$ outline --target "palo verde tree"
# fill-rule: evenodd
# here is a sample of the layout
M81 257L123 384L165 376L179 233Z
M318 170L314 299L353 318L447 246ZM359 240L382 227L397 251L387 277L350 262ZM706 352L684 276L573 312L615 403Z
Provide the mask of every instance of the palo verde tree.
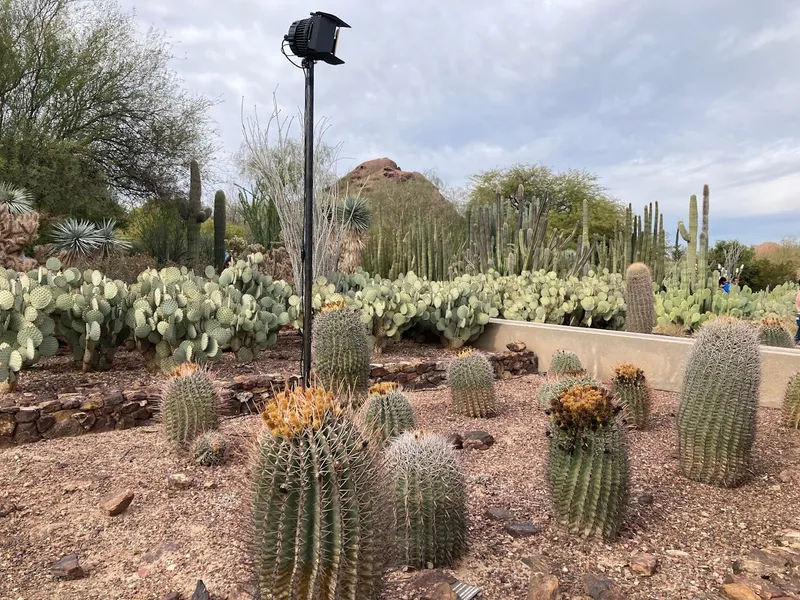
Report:
M162 33L152 30L140 35L133 13L124 13L114 0L0 0L0 180L31 190L38 208L54 215L68 215L92 219L114 216L120 201L171 197L186 187L189 162L194 158L204 165L214 152L214 133L206 113L215 101L188 94L169 65L172 55Z

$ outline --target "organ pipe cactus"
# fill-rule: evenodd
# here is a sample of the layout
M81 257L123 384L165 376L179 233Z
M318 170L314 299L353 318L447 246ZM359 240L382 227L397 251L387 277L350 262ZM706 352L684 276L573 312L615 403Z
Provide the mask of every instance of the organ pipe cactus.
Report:
M625 330L629 332L651 334L655 320L655 299L651 274L649 268L644 263L638 262L630 265L626 271L625 276L626 285L625 292L626 311L625 322Z
M257 581L262 592L273 598L291 599L370 600L379 596L385 553L384 536L390 525L378 456L331 392L317 386L280 392L261 414L266 429L257 438L252 471L252 540Z
M800 429L800 373L796 373L790 378L785 391L783 401L783 420L785 426L796 429Z
M608 393L596 386L576 385L561 393L552 403L549 412L551 423L547 478L557 522L571 533L586 537L610 539L616 536L625 513L628 495L629 465L624 430L619 427L615 416L618 411Z
M650 391L646 382L644 372L639 368L631 364L622 364L615 369L615 373L612 383L612 393L619 401L620 405L623 409L625 417L630 420L635 427L641 429L646 428L649 420L650 412Z
M164 391L161 408L161 415L164 432L170 442L182 445L192 442L197 436L218 428L218 396L207 370L194 363L184 363L175 369Z
M413 408L396 383L392 382L377 383L370 388L368 398L361 410L360 418L366 430L374 433L374 437L380 446L391 438L396 436L407 430L414 429L415 423Z
M757 407L761 377L761 359L757 333L748 323L729 317L720 317L705 324L700 330L687 361L677 422L680 471L690 479L722 487L735 487L744 482L755 437Z
M394 497L393 505L396 545L401 563L416 568L425 568L429 562L436 567L451 567L465 549L467 532L466 507L467 492L464 473L450 443L438 434L408 431L393 440L388 447L386 456Z
M565 350L558 350L552 354L549 372L555 376L561 376L568 375L572 376L585 374L585 371L578 356L573 352Z
M488 359L482 354L474 353L472 348L466 348L448 366L448 379L453 407L456 412L462 415L475 418L491 417L496 415L496 400L494 376L494 371Z

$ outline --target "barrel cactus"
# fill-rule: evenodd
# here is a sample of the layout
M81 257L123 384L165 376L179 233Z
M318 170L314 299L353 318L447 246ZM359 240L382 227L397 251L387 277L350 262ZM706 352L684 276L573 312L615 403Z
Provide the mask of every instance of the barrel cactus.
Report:
M383 445L389 439L415 427L415 422L413 408L396 383L391 382L377 383L370 388L367 400L361 410L360 415L361 422L367 431L371 431L379 445Z
M783 405L783 416L784 424L788 427L796 429L800 429L800 373L795 373L789 380L784 394Z
M465 478L460 464L448 440L438 434L408 431L391 441L387 451L387 464L394 494L394 515L396 547L402 564L415 568L425 568L428 562L437 567L451 567L465 549L467 536L466 501L467 496Z
M261 590L271 598L351 600L373 599L379 596L385 553L385 535L390 527L384 481L376 448L363 438L347 412L331 392L318 386L288 390L278 394L261 415L265 426L256 443L252 474L252 543L257 580Z
M199 435L195 440L193 444L193 451L194 457L197 463L203 466L212 466L220 464L224 460L227 449L227 444L223 436L217 432L210 432Z
M448 365L448 379L454 410L458 413L469 417L478 418L491 417L496 415L496 401L494 375L494 369L486 357L482 354L473 352L472 348L467 348L459 353L455 359Z
M646 428L649 420L650 412L650 390L646 382L644 372L633 364L622 364L617 367L612 382L612 393L618 400L624 412L625 418L631 422L633 426L639 429Z
M794 348L794 341L789 331L785 328L780 320L776 318L767 317L762 320L759 326L759 341L761 345L775 347Z
M318 384L332 391L358 396L366 392L370 371L369 365L370 355L367 330L361 319L359 312L345 306L344 302L335 302L323 307L320 313L314 318L312 342L313 364Z
M575 385L600 385L598 381L586 375L569 375L561 377L549 377L542 382L538 388L536 393L538 402L541 408L546 410L550 408L553 400L566 390Z
M218 428L218 396L207 370L194 363L183 363L175 369L164 390L161 406L161 415L163 427L168 441L182 445L192 442L197 436Z
M562 392L552 403L549 411L552 427L549 433L550 440L547 477L557 522L572 534L612 540L618 532L627 506L629 476L628 453L624 430L618 426L616 415L618 411L608 393L598 386L576 385Z
M677 421L680 471L690 479L722 487L737 487L745 479L755 436L757 408L761 375L761 366L759 342L755 330L747 323L737 319L723 316L706 323L700 330L687 360Z
M641 262L631 263L625 274L625 290L624 294L626 307L625 324L625 331L635 333L642 333L647 334L652 333L655 320L655 299L652 276L647 265Z
M585 371L578 356L573 352L565 350L558 350L553 353L551 359L549 373L558 377L568 375L572 376L577 375L584 375Z

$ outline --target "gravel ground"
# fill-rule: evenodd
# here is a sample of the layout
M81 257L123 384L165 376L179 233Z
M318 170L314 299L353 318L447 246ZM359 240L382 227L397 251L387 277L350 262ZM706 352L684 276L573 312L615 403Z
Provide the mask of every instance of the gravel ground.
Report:
M544 475L546 415L534 408L537 375L497 382L501 415L484 422L452 415L446 389L410 393L421 427L447 435L472 429L489 430L497 442L487 450L460 451L468 475L470 548L454 573L459 579L480 586L483 600L526 598L528 571L520 559L537 553L543 556L560 579L565 599L584 598L580 577L590 572L610 576L630 599L686 600L702 597L707 590L718 590L733 561L751 549L767 546L780 529L799 525L800 486L780 483L779 473L800 467L800 432L778 428L778 410L761 410L752 477L741 489L722 490L690 482L677 474L674 453L675 394L655 393L651 430L630 432L632 475L630 508L621 537L613 543L586 542L567 537L553 525ZM0 451L0 506L17 508L0 519L0 598L12 600L61 599L99 600L134 599L162 600L170 592L179 592L188 599L198 578L202 578L215 598L239 599L236 588L248 579L242 540L245 452L236 453L225 465L205 469L169 452L156 426L47 441ZM485 510L500 506L541 527L533 537L514 539L504 531L504 524L484 518ZM89 576L76 581L56 581L49 571L50 565L69 553L76 553ZM103 496L126 487L136 494L131 506L119 516L109 517L98 506ZM647 551L660 560L658 572L650 578L634 576L626 566L633 551ZM240 451L246 448L256 417L225 421L223 428ZM406 586L421 574L394 570L388 573L385 598L407 598ZM190 489L169 489L166 478L177 471L195 478Z

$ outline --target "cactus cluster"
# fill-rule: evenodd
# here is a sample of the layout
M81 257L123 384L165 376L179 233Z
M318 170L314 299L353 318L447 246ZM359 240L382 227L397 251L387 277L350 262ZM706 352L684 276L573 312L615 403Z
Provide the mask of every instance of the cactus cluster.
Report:
M647 427L650 416L650 390L646 382L644 372L634 365L627 363L615 368L614 376L612 382L612 393L619 402L626 420L639 430Z
M186 362L177 367L168 380L162 395L161 410L161 420L165 436L169 442L180 445L190 444L198 436L218 428L219 423L218 412L218 396L207 370L194 363Z
M573 352L566 350L556 350L551 357L549 372L550 374L557 377L566 376L580 376L586 373L578 356Z
M720 317L704 325L700 330L687 361L677 420L680 471L689 478L704 483L724 487L735 487L741 484L747 475L750 456L755 438L756 416L761 376L761 359L757 334L749 324L733 318Z
M373 385L370 389L368 397L360 412L360 418L365 430L371 432L378 445L382 445L392 438L415 427L415 421L413 407L395 382L384 382Z
M635 333L651 334L655 321L655 299L651 274L649 268L644 263L639 262L630 264L625 274L625 300L626 306L625 331Z
M596 386L576 385L566 390L553 400L549 412L551 423L547 478L557 522L573 534L611 539L617 534L624 516L628 497L629 467L626 440L615 416L618 411L608 393Z
M794 347L794 342L792 337L788 330L784 327L780 319L772 317L767 317L762 319L759 325L759 341L761 345L776 347L790 348Z
M367 390L370 370L369 366L370 354L366 328L358 312L347 307L343 301L337 301L324 306L313 322L312 345L312 364L319 385L339 393L351 395L355 398Z
M389 527L382 473L378 456L331 392L320 388L304 388L280 392L261 415L266 428L258 437L252 470L252 541L257 581L262 591L275 598L327 598L339 600L370 600L378 597L386 552L385 535Z
M452 566L465 550L467 537L466 502L467 495L465 477L460 464L451 446L442 435L418 431L407 431L392 441L386 452L389 475L394 496L393 506L396 544L399 562L413 568L426 568L429 562L438 568Z
M203 466L214 466L220 464L225 458L227 450L227 443L224 437L217 432L208 432L198 436L193 443L193 455L196 462Z
M784 394L782 410L783 424L789 428L800 429L800 373L796 373L788 381Z
M473 352L472 348L467 348L459 353L448 366L447 372L453 408L458 414L475 418L483 418L495 416L497 412L494 373L494 369L485 355Z

